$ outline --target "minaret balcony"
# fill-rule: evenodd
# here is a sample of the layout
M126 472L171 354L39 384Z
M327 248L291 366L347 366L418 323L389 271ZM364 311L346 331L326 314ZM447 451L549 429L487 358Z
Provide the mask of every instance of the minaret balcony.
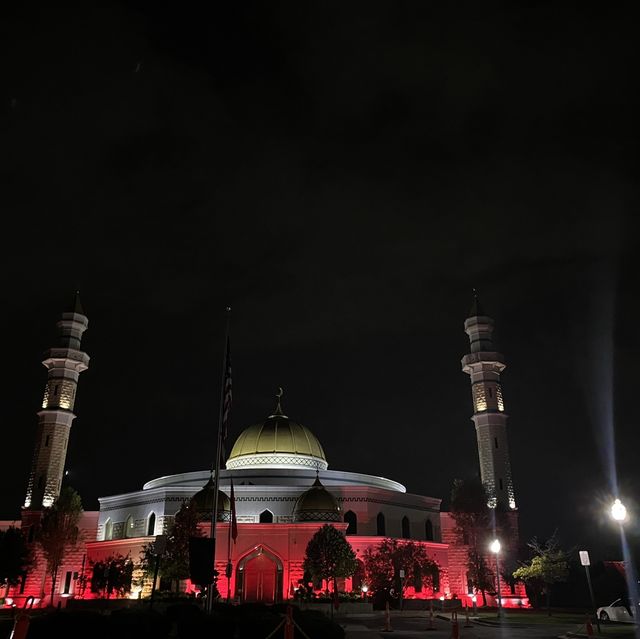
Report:
M464 356L461 361L463 371L470 374L474 368L478 368L481 365L490 366L499 373L503 371L506 366L504 356L498 352L491 352L481 351L483 352L470 353Z
M42 363L47 369L64 367L73 368L79 372L86 370L89 365L90 357L82 351L69 348L52 348L45 352L45 358Z

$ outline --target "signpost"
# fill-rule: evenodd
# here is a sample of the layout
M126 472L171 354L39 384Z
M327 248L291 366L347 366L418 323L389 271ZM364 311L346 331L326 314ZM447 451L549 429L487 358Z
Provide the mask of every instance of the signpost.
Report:
M590 560L588 551L584 550L579 552L580 560L585 569L591 602L592 609L596 617L596 622L598 630L598 634L602 633L601 632L600 623L597 613L592 585L590 575Z

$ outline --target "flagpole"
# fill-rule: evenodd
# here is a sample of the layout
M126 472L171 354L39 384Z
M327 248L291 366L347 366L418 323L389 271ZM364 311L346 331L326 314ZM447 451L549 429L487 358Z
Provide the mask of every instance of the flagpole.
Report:
M234 522L235 516L234 495L232 473L229 473L230 479L230 490L231 512L231 517L228 529L228 559L226 571L227 581L228 586L227 593L227 603L229 604L231 600L231 580L233 572L232 561L232 542ZM235 538L233 540L235 544Z
M214 500L211 519L211 533L214 571L215 567L217 529L218 499L219 487L220 461L222 451L222 426L224 409L225 391L225 386L229 349L229 336L230 316L231 308L226 306L226 321L221 383L218 426L215 467L214 486ZM215 578L214 578L209 586L208 609L210 614L213 610L213 592L215 584Z

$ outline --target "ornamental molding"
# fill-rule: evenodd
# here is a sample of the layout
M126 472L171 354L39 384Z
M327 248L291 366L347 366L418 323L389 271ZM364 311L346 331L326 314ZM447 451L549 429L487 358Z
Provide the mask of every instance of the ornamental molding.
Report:
M332 493L339 503L371 503L438 514L439 510L426 506L407 504L368 497L341 497ZM181 503L190 499L190 497L169 497L143 500L132 502L127 502L120 505L112 505L100 508L100 512L107 512L129 508L153 504L174 503ZM291 502L296 502L299 496L258 496L254 497L248 496L235 496L235 502L257 502L261 503L272 502L278 503ZM301 487L300 494L306 491Z
M297 522L316 522L320 521L331 522L341 522L339 513L331 511L299 511L294 514L294 520Z
M327 461L317 457L299 454L265 453L257 453L259 454L243 455L229 459L226 464L227 470L268 466L277 467L293 467L312 468L315 470L327 470L328 466Z
M366 502L397 507L405 509L410 509L439 514L439 510L426 506L414 505L395 502L367 497L337 497L337 501L341 503L350 502Z
M181 502L188 501L191 497L167 497L163 498L149 499L140 501L123 503L120 505L112 505L100 508L100 512L105 512L146 505L153 504L158 504L170 502Z

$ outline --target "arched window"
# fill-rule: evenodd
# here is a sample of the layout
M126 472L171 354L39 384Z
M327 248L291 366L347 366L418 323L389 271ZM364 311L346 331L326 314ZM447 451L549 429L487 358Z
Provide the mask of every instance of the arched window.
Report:
M408 517L404 516L402 519L402 538L409 539L411 538L410 531L410 523Z
M349 524L346 531L346 535L357 535L357 518L356 514L352 511L347 511L344 516L344 521Z
M425 530L425 537L427 541L432 541L434 540L434 536L433 525L430 519L426 519Z
M273 523L273 513L267 509L263 511L262 511L259 516L259 522L262 523Z
M109 517L105 523L105 524L104 540L112 540L113 538L113 523L111 519Z
M377 516L376 522L377 526L377 536L386 536L386 525L384 513L380 512Z
M149 515L148 519L147 528L147 535L150 536L154 535L155 533L156 516L153 512Z
M124 537L129 538L134 536L134 522L133 517L129 514L125 523L124 533Z

